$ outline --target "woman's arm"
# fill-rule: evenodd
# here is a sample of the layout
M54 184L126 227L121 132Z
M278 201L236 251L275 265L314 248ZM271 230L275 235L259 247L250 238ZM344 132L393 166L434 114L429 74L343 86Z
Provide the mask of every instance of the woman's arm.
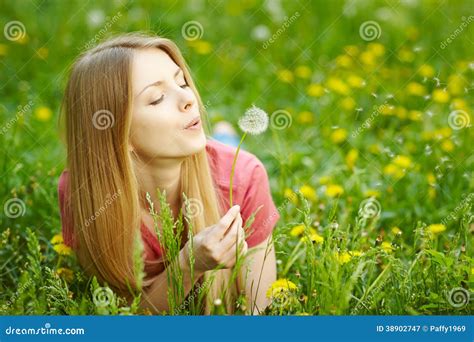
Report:
M143 291L143 297L140 306L143 308L147 308L154 313L159 313L169 310L168 301L168 286L169 286L167 278L166 270L163 270L156 278L146 291ZM204 273L195 270L193 280L191 277L191 272L189 264L189 259L187 255L186 247L180 251L179 258L179 267L181 268L183 275L183 287L185 296L187 296L195 283Z
M276 259L274 247L272 239L272 234L267 239L260 244L249 249L245 262L241 270L238 283L242 284L247 298L248 308L247 307L248 312L254 315L258 315L261 312L270 304L270 300L266 296L266 292L269 287L276 279Z

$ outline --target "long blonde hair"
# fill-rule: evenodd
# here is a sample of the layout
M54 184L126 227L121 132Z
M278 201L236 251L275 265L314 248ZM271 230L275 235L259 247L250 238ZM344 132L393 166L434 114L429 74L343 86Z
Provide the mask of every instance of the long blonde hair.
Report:
M65 125L65 135L69 176L67 207L72 220L77 243L77 254L79 262L88 274L97 276L100 281L105 282L121 295L129 296L129 286L136 288L136 278L140 270L134 269L133 256L134 240L141 223L140 213L139 182L134 171L133 159L128 149L130 132L132 103L131 71L134 49L157 48L165 51L183 71L187 82L197 97L204 126L207 134L205 109L180 50L170 39L134 33L121 35L104 42L81 55L73 65L63 101L61 122ZM206 151L204 150L184 160L181 175L181 190L187 197L199 200L205 209L202 215L196 215L192 220L194 234L211 225L216 224L222 215L223 209L212 178ZM219 270L207 299L219 296L219 291L230 279L230 270ZM98 129L97 112L109 114L107 129ZM232 291L228 291L224 300L227 308L231 310ZM149 285L154 279L146 279L144 286ZM206 313L210 312L207 304ZM106 210L102 210L106 202Z

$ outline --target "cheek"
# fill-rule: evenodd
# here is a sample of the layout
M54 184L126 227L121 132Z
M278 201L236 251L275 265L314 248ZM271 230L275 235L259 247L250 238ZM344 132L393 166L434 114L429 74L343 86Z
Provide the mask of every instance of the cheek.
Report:
M177 134L178 124L172 117L168 117L165 111L160 111L155 107L149 106L147 107L135 112L133 115L131 126L131 135L130 140L135 149L147 153L159 153L159 149L166 148L166 143L172 140L172 136Z

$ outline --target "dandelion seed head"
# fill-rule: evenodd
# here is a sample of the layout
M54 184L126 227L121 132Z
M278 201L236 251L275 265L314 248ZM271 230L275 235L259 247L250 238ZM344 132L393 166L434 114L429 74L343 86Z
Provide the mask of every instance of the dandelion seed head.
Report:
M254 135L258 135L266 131L269 123L269 119L267 113L261 109L253 105L251 108L247 109L243 117L240 118L238 123L241 130L246 133Z

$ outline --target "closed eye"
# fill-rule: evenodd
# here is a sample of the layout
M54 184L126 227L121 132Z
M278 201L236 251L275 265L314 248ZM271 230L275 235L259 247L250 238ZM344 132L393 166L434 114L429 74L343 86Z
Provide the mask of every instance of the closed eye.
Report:
M163 94L160 98L150 103L150 105L156 106L157 105L163 101L164 97L164 96Z

